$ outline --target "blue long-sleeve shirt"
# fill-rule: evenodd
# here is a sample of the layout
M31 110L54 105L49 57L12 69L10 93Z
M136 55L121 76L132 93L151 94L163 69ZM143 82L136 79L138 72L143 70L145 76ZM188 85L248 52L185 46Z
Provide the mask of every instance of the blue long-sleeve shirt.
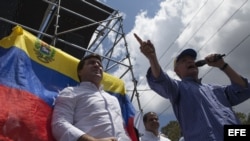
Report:
M224 132L223 125L240 124L240 123L235 114L232 110L232 106L234 106L250 98L250 85L246 78L244 79L248 85L248 88L243 88L238 85L232 83L231 85L225 86L213 85L205 84L198 82L191 78L185 78L181 81L170 78L168 75L161 70L161 74L156 80L153 76L150 68L147 73L147 78L149 86L157 93L163 97L169 99L172 104L174 112L178 121L180 124L185 141L223 141Z

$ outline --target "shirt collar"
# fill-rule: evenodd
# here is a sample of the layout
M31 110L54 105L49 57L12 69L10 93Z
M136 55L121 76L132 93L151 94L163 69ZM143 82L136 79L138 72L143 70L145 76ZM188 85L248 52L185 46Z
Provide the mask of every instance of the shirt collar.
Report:
M193 79L195 78L189 77L185 77L181 80L184 81L191 81L201 84L202 78L200 78L197 80Z
M89 81L83 81L85 82L80 82L79 86L86 86L90 87L97 88L95 84ZM102 90L103 90L103 85L102 85L97 89Z
M145 133L146 131L148 135L159 138L160 137L160 133L156 136L151 132L146 130Z

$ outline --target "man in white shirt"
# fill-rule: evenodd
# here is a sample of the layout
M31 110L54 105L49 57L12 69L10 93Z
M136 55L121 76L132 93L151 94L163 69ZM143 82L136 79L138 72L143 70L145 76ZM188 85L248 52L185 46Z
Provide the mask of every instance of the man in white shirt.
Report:
M101 82L103 75L103 68L101 62L101 57L96 54L90 54L80 61L77 68L77 73L81 83L77 86L73 87L68 87L62 90L59 94L56 100L52 118L52 131L53 135L57 141L122 141L131 141L131 139L129 138L125 129L121 111L118 100L113 96L107 93L102 89Z
M184 137L182 137L184 136L180 137L179 141L184 141Z
M158 121L158 117L156 113L152 112L150 112L146 113L143 117L143 122L145 127L145 131L142 137L141 136L141 141L171 141L171 140L162 134L158 131L160 125Z

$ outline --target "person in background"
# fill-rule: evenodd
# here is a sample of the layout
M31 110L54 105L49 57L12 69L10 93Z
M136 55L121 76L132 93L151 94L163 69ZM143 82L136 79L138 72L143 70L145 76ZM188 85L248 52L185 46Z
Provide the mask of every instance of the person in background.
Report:
M167 138L163 133L162 135L159 131L160 124L159 123L157 114L153 112L149 112L145 114L144 114L143 118L143 122L145 127L145 131L142 137L141 136L141 141L171 141L171 140Z
M154 46L150 41L143 41L134 33L136 39L140 44L140 49L141 51L149 61L150 67L146 75L150 88L163 97L169 99L172 105L176 117L180 125L185 141L224 141L224 125L233 125L240 124L240 122L232 108L232 107L241 103L250 98L250 84L248 80L240 75L229 65L225 62L223 58L218 59L219 54L211 54L205 57L205 61L208 66L219 68L224 74L226 74L231 82L231 84L227 85L204 84L198 77L198 68L195 64L197 54L195 50L191 49L186 49L176 56L174 66L174 70L181 80L177 80L172 78L166 73L162 69L158 61Z
M179 139L179 141L184 141L184 137L182 135Z
M180 132L181 135L178 141L184 141L184 138L182 132Z
M103 69L100 56L96 54L90 54L82 59L79 63L77 67L77 73L80 80L79 86L71 87L67 87L61 91L56 99L52 117L52 132L54 136L57 141L123 141L131 141L124 127L124 123L119 103L117 98L104 91L101 85L101 81L103 77Z

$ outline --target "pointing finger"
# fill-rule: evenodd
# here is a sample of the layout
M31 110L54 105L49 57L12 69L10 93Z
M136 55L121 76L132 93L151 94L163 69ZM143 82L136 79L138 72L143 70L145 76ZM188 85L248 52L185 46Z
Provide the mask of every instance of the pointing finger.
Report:
M143 42L139 36L135 33L134 34L135 38L136 38L140 45L142 45Z

